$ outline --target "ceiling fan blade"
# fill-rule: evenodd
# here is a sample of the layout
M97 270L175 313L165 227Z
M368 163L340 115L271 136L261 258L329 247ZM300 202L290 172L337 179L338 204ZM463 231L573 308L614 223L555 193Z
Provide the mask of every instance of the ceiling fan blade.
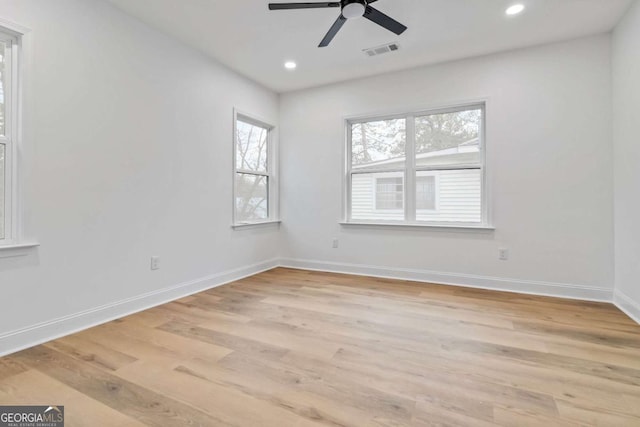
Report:
M302 9L325 8L340 7L342 3L338 2L303 2L299 3L269 3L269 10L279 10Z
M364 17L377 24L394 33L398 35L402 34L407 28L407 27L395 20L376 9L370 6L367 6L364 15Z
M324 47L328 46L339 31L347 20L344 16L340 15L323 39L318 47Z

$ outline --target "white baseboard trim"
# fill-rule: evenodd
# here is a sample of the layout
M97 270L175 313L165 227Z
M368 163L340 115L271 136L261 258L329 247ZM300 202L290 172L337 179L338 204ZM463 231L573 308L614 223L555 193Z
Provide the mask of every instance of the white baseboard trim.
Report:
M640 324L640 303L633 300L621 291L616 290L614 294L613 300L615 305L632 319L636 322Z
M613 297L613 290L603 287L595 287L570 284L513 279L465 274L412 269L379 267L367 265L285 258L280 260L280 266L298 269L377 277L439 284L511 292L526 294L602 302L611 302Z
M279 259L272 259L267 261L201 278L98 307L37 324L0 335L0 357L68 335L175 300L269 270L279 266Z

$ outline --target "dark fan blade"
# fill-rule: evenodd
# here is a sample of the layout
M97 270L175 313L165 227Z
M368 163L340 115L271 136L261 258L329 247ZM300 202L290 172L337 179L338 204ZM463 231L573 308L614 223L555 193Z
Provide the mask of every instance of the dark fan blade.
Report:
M344 16L340 15L334 23L318 47L324 47L328 46L347 20Z
M407 28L407 27L393 19L376 9L368 5L365 12L364 17L398 35L402 34Z
M307 2L301 3L269 3L269 10L278 10L301 9L324 8L340 7L342 3L338 2L317 2L313 3Z

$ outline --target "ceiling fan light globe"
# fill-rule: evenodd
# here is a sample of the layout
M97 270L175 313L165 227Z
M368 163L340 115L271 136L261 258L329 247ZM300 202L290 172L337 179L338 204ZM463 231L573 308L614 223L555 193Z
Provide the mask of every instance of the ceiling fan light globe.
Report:
M365 12L365 5L360 3L351 3L344 6L342 10L342 15L347 19L353 19L358 18L363 16Z

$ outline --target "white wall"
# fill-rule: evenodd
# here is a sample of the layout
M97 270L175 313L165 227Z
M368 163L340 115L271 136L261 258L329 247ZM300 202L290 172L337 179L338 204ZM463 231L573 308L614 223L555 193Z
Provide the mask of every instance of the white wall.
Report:
M411 271L428 272L416 278L441 278L458 283L502 284L508 288L606 299L613 287L613 194L610 37L603 36L428 67L287 94L279 97L98 0L0 0L0 18L32 29L23 160L24 231L42 245L24 257L0 258L0 353L115 315L267 266L282 253L306 266L380 265L407 277ZM365 229L341 227L343 116L441 106L476 99L488 99L488 171L495 232L460 232L413 229ZM282 194L283 224L280 237L277 227L231 230L231 113L233 106L281 125ZM637 67L638 6L615 35L616 88L617 136L618 183L617 187L618 287L637 301L640 295L632 280L637 274L637 200L638 147L632 145L629 127L638 101ZM162 256L162 270L149 272L149 256ZM504 263L497 260L497 248L509 247L512 259ZM152 298L150 294L186 283L192 285ZM340 238L340 249L331 249L332 237ZM114 309L91 310L125 301ZM32 325L63 319L32 330ZM76 313L86 314L74 323Z
M614 140L615 187L615 269L617 302L640 321L640 133L638 127L638 116L640 112L640 2L636 2L614 32L613 46Z
M281 97L281 142L283 197L283 253L292 265L374 273L445 281L594 298L610 298L613 287L613 192L611 104L610 36L601 36L421 68L286 94ZM343 117L441 106L487 98L487 165L495 232L458 232L415 229L377 229L338 225L342 215L342 183ZM510 249L511 259L506 262L497 260L500 246ZM340 238L340 249L332 249L332 237ZM386 267L365 268L361 265Z
M0 353L24 342L8 334L15 330L223 272L243 268L224 277L251 271L247 266L277 257L278 227L232 231L231 225L231 193L232 107L278 123L278 96L121 12L106 2L95 0L0 0L0 18L31 29L30 71L25 115L27 136L23 153L25 228L27 235L38 240L42 247L21 258L0 258ZM151 273L149 266L151 254L161 256L161 270ZM70 324L62 324L45 331L50 335L61 331ZM134 309L139 302L130 302L123 308ZM91 319L98 320L106 314L93 314Z

